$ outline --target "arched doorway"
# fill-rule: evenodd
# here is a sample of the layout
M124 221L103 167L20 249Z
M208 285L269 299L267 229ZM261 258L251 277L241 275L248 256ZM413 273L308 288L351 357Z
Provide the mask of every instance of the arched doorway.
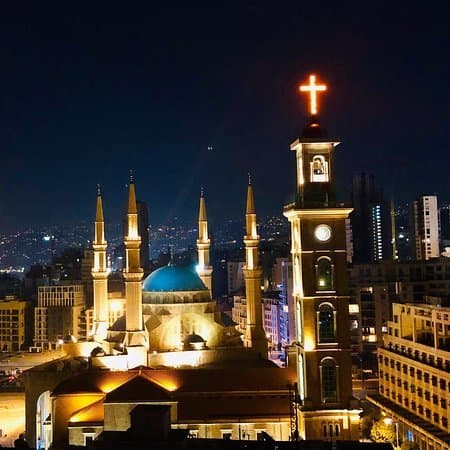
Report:
M51 392L47 390L40 395L37 401L36 408L36 441L35 445L37 450L46 450L50 447L52 439L51 432L52 434L51 419L51 400L50 396Z

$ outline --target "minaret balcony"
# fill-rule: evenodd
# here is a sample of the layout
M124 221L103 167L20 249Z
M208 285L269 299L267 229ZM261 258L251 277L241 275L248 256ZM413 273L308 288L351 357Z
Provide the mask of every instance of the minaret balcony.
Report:
M135 268L133 272L129 272L125 270L123 273L123 276L126 282L131 282L136 281L134 282L139 282L142 280L143 274L143 269L141 268Z

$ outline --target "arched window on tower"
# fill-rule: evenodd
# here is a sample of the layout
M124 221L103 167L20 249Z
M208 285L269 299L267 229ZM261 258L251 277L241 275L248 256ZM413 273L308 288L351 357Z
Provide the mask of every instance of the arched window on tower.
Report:
M329 182L328 169L328 162L326 161L324 156L320 155L314 155L310 164L311 182Z
M317 318L318 340L319 343L332 343L336 342L336 312L332 304L328 303L322 303L319 307L317 313Z
M319 291L328 291L333 290L333 266L330 258L324 256L319 258L316 263L316 289Z
M335 359L331 357L326 357L321 360L320 365L321 393L323 403L334 403L338 402L338 368Z

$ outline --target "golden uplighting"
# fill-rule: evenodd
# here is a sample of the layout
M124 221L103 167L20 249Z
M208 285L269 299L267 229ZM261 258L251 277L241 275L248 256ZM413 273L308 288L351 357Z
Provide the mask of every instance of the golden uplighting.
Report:
M115 374L111 373L111 377L107 377L103 380L101 382L98 387L102 390L101 391L107 394L126 382L127 381L129 380L125 379L115 379L114 375Z
M101 421L103 420L104 416L103 399L96 401L80 410L76 412L70 417L69 422L72 423L84 422Z
M167 377L168 378L158 379L159 380L152 379L153 383L154 382L163 388L171 392L177 390L179 386L178 385L174 380Z
M313 336L309 335L310 334L305 334L304 339L304 343L303 347L305 351L310 351L314 350L315 347L314 340Z
M318 110L317 103L317 93L320 92L326 91L327 87L326 85L316 85L316 75L310 75L309 80L309 85L301 85L299 88L300 92L305 92L309 93L310 97L310 115L316 115Z
M110 310L113 312L117 312L123 309L122 301L114 299L116 300L110 300Z

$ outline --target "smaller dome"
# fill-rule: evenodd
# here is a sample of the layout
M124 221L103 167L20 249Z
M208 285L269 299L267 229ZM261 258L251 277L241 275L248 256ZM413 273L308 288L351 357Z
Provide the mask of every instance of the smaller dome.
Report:
M172 292L195 291L207 291L207 288L198 275L194 268L170 264L152 272L144 281L142 288L144 292Z
M103 348L99 346L97 347L96 347L91 351L90 356L93 357L105 356L105 352Z
M184 350L201 350L206 348L206 342L200 335L193 333L192 333L185 337L183 344Z
M184 343L185 345L197 343L204 343L205 341L200 335L193 333L189 335L184 339Z
M320 126L317 116L311 116L310 121L310 123L303 129L301 137L304 138L327 138L328 136L327 130Z

